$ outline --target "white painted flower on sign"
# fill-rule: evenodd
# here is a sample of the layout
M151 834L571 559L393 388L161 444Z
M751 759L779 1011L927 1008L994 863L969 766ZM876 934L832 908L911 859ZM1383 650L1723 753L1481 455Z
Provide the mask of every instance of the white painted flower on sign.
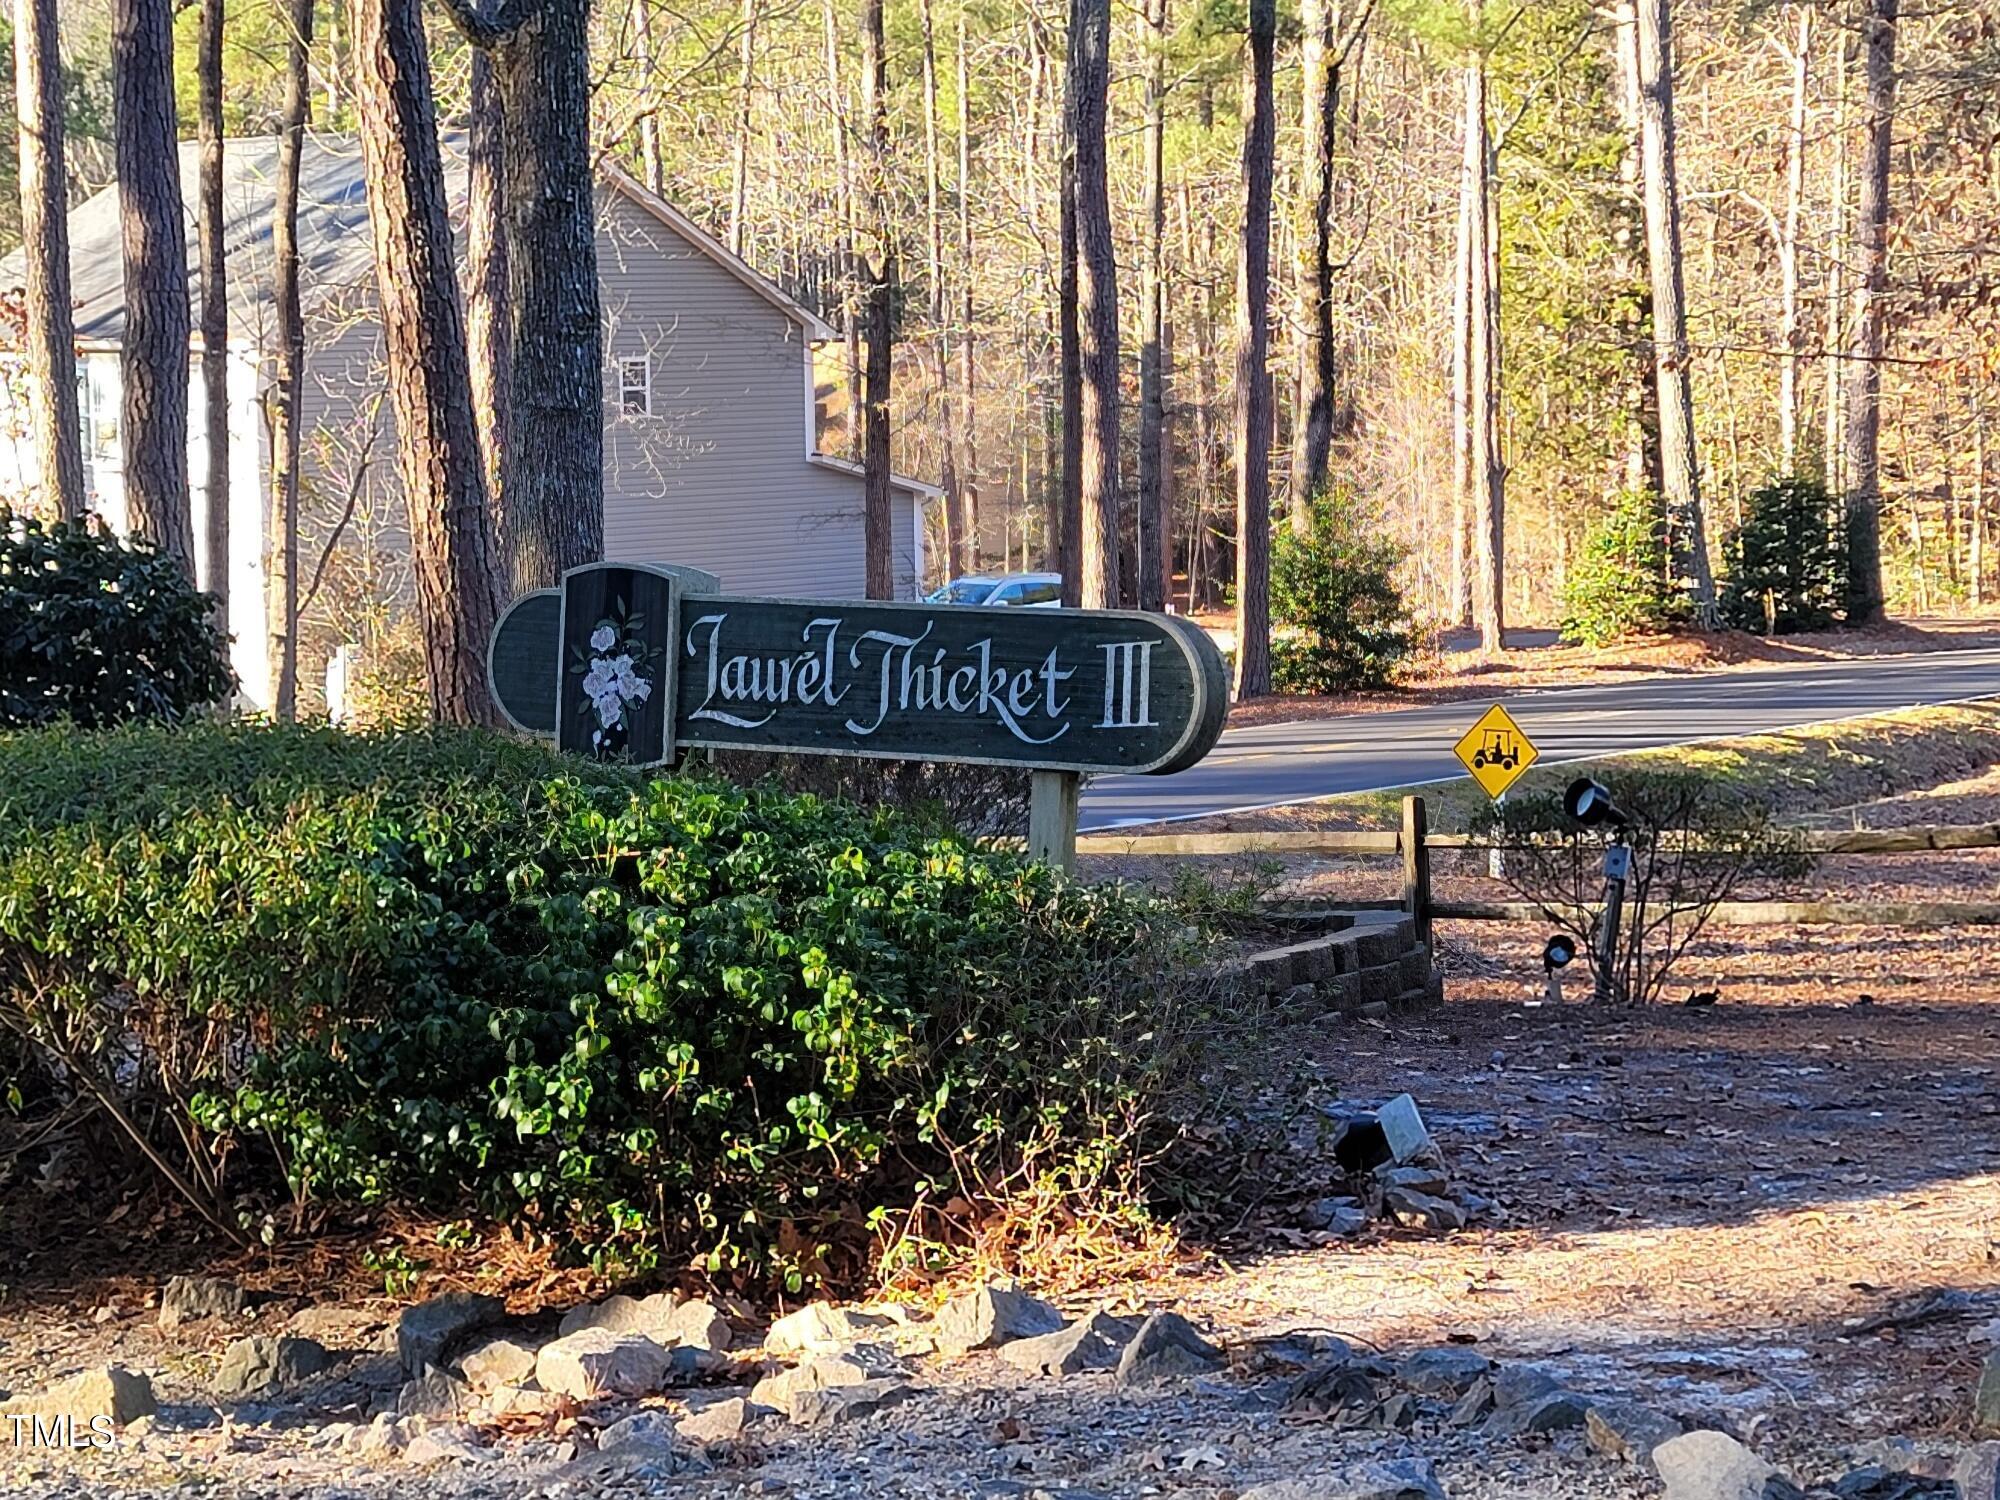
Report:
M621 625L613 620L601 620L588 637L590 653L586 660L580 652L571 671L581 675L580 685L588 706L581 711L595 721L591 736L592 747L603 752L612 749L608 739L611 732L629 724L632 706L649 700L654 685L644 669L646 650L638 617L632 617Z
M590 638L590 646L592 651L600 654L609 650L616 642L617 634L614 628L608 621L600 624L593 632Z

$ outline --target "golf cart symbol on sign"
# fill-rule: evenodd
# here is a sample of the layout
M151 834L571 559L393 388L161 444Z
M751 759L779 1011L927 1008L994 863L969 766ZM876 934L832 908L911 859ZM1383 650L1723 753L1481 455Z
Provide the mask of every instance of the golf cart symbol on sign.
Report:
M1458 742L1455 748L1457 755L1488 795L1497 798L1534 764L1539 755L1537 749L1503 707L1494 704Z

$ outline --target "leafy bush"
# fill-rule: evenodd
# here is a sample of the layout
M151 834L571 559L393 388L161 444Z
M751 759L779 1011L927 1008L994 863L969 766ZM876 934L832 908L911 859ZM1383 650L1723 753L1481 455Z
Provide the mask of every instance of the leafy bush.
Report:
M1016 767L823 755L778 755L747 751L712 751L707 762L724 777L746 785L768 782L786 791L855 802L865 807L887 807L977 836L1021 835L1026 832L1031 773Z
M47 524L0 507L0 728L44 724L66 718L83 727L98 727L136 718L176 719L225 698L234 686L225 639L212 619L213 597L196 591L175 562L144 542L124 542L93 522Z
M0 1019L127 1128L219 1224L282 1181L295 1197L483 1212L531 1230L574 1257L638 1268L670 1255L743 1280L853 1278L893 1234L904 1253L938 1237L938 1204L978 1202L1010 1177L1087 1191L1126 1181L1155 1143L1144 1122L1186 1065L1188 941L1169 907L1087 886L894 813L697 776L649 782L471 731L362 738L303 728L207 726L0 737Z
M1568 569L1562 589L1560 631L1566 639L1592 647L1669 629L1686 622L1686 601L1671 583L1664 513L1656 496L1642 491L1625 491L1615 499L1609 512L1587 533L1579 558Z
M1793 476L1772 483L1752 493L1740 526L1724 541L1725 573L1719 603L1725 623L1762 634L1780 635L1828 628L1838 621L1844 601L1845 553L1837 506L1820 480Z
M1420 648L1419 633L1394 577L1408 550L1385 534L1378 517L1367 515L1355 497L1341 490L1328 490L1313 499L1310 529L1303 537L1284 527L1278 532L1272 554L1271 599L1273 621L1281 627L1272 642L1272 685L1284 692L1320 693L1387 686L1401 665Z
M1750 881L1798 879L1811 865L1795 832L1776 825L1766 804L1724 781L1686 770L1627 770L1603 778L1615 804L1628 816L1627 841L1632 851L1620 935L1609 965L1612 997L1623 1002L1655 1000L1715 909ZM1579 957L1595 953L1603 889L1604 830L1580 828L1565 815L1561 785L1515 793L1482 809L1473 819L1473 833L1503 848L1502 877L1518 896L1539 906L1547 921L1576 938Z

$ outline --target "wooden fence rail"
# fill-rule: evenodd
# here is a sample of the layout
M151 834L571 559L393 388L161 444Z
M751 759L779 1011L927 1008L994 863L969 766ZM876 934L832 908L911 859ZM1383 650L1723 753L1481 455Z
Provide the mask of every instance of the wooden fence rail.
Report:
M1427 831L1424 798L1405 797L1402 830L1303 830L1233 833L1085 833L1075 840L1078 857L1213 857L1314 854L1402 857L1403 893L1400 903L1362 902L1354 905L1403 909L1415 919L1422 940L1428 943L1433 919L1544 922L1547 913L1535 903L1508 901L1436 902L1431 896L1430 854L1439 849L1465 850L1494 848L1494 840L1466 834L1440 834ZM1711 918L1722 925L1879 925L1913 929L2000 925L2000 903L1970 902L1901 903L1868 901L1750 901L1720 903ZM1868 856L2000 848L2000 824L1868 830L1808 830L1801 835L1805 849L1814 854Z

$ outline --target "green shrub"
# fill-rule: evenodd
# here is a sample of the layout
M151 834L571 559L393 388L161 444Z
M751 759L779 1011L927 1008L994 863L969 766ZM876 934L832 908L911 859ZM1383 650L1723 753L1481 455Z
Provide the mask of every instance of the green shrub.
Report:
M1724 576L1719 603L1725 624L1763 634L1781 635L1829 628L1839 619L1844 601L1845 552L1835 503L1820 480L1794 476L1776 481L1752 493L1740 525L1724 542Z
M1565 639L1593 647L1673 628L1687 619L1685 598L1671 584L1664 516L1657 497L1645 491L1621 492L1606 515L1588 531L1579 557L1567 571L1562 591L1560 629Z
M45 724L64 718L89 728L137 718L175 719L225 698L234 686L225 640L212 618L213 598L196 591L175 562L144 542L124 542L94 522L47 524L0 507L0 728Z
M297 1197L481 1212L536 1232L573 1257L640 1268L665 1255L746 1280L857 1276L895 1218L906 1249L920 1205L980 1195L1012 1174L1088 1191L1125 1178L1153 1146L1143 1122L1184 1066L1186 941L1170 908L1089 886L894 813L697 776L648 782L471 731L370 738L302 728L203 726L0 737L0 1017L169 1158L207 1210L286 1187Z
M1273 546L1271 581L1272 618L1277 629L1272 642L1273 687L1285 692L1316 693L1384 687L1421 645L1418 630L1394 577L1408 550L1385 534L1379 517L1367 514L1352 494L1332 489L1317 496L1312 505L1310 530L1303 536L1281 527Z

